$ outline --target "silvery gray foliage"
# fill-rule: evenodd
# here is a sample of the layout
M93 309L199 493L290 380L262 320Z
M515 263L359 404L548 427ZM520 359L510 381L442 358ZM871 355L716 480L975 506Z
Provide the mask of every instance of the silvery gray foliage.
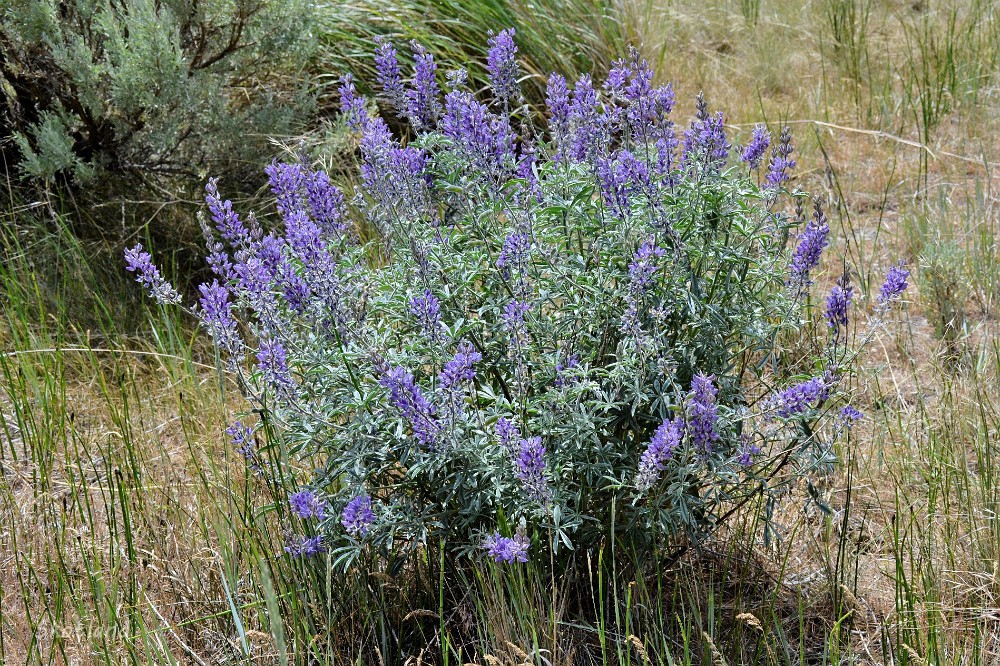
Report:
M636 53L618 63L600 93L585 76L572 89L556 74L549 81L550 119L542 129L508 108L509 89L488 104L463 87L464 76L452 74L442 101L430 80L434 60L423 51L411 91L404 96L394 52L381 44L379 62L395 97L422 103L417 137L403 146L382 119L369 113L347 77L341 86L345 121L357 136L362 183L347 197L303 160L267 168L285 228L267 235L252 218L243 221L209 184L209 262L219 279L203 288L199 314L285 448L315 470L293 502L311 539L296 536L287 550L298 557L328 550L346 567L367 547L388 557L443 543L461 553L485 547L497 561L515 562L553 550L559 556L615 536L638 549L673 548L702 539L735 507L831 461L829 441L861 415L843 404L841 387L858 350L847 347L850 292L831 299L826 322L816 324L805 297L829 232L819 205L811 223L783 212L792 142L785 131L766 175L759 175L762 147L748 164L732 158L721 114L709 115L704 99L682 142L674 133L671 88L652 86L652 73ZM829 341L815 359L789 359L781 345L808 331ZM239 445L259 472L267 473L241 424ZM149 258L139 248L129 256L140 275ZM514 57L507 39L496 59ZM800 246L785 249L790 233Z

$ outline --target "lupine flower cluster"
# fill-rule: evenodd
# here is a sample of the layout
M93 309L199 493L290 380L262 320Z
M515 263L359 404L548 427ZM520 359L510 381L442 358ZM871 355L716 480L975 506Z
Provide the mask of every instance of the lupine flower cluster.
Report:
M342 518L342 524L348 533L354 535L364 535L375 521L376 517L372 507L371 497L365 495L360 495L351 499L344 508Z
M319 520L323 520L326 514L327 502L319 497L315 492L308 490L302 490L292 494L289 498L289 502L293 512L301 519L315 518Z
M800 236L788 270L789 274L788 283L799 295L812 283L811 273L819 264L823 250L828 244L830 229L820 199L815 199L814 204L814 214Z
M807 456L860 418L860 411L845 406L850 369L840 333L848 322L862 330L846 275L817 307L809 297L832 233L819 203L808 223L788 198L794 150L788 127L774 143L763 124L753 129L748 145L734 152L721 114L699 95L695 118L677 125L672 86L659 84L638 50L615 62L607 79L548 77L546 122L538 126L521 110L515 31L507 28L489 37L490 93L478 95L461 71L441 76L429 51L412 44L413 70L399 66L397 47L384 38L373 45L380 106L362 98L349 75L340 80L342 115L361 164L355 188L342 190L304 154L265 167L278 218L265 224L237 212L213 179L206 186L204 230L211 280L200 288L194 309L265 428L240 420L229 430L234 446L255 469L299 477L301 489L289 496L287 554L300 558L335 551L337 566L349 566L366 550L416 556L442 544L463 556L488 557L504 565L527 561L536 543L559 562L606 541L613 524L638 552L704 539L724 516L726 498L775 492L791 478L763 460ZM775 347L798 333L815 338L813 322L830 331L834 352L813 358L817 375L802 382L799 360ZM140 245L126 252L127 267L158 301L170 304L181 300ZM895 265L878 295L876 321L901 297L909 273ZM276 449L308 461L287 470ZM254 430L283 444L255 449ZM308 535L291 536L304 520ZM518 536L500 536L516 523ZM389 123L374 108L397 116Z
M739 158L748 165L750 169L758 169L770 145L771 138L766 126L760 123L753 128L751 140Z
M901 264L894 266L889 269L886 279L880 289L878 300L878 305L880 309L886 309L891 303L899 298L902 293L908 286L907 281L910 275L909 271Z
M496 563L524 563L528 561L527 552L530 544L523 536L503 537L499 533L495 533L484 541L483 546Z

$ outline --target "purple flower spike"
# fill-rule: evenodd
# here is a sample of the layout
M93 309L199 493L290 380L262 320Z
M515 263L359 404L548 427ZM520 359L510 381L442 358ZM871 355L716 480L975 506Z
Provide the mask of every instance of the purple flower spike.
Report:
M572 96L569 121L572 134L572 143L570 149L570 158L580 162L596 159L602 152L604 143L603 139L606 133L606 128L598 110L598 96L589 75L585 75L577 81Z
M367 533L371 526L375 522L376 517L372 509L372 502L370 497L366 494L362 494L357 496L350 500L343 510L342 519L342 523L348 533L354 535L363 535Z
M907 289L908 285L907 280L910 276L910 272L904 268L905 263L901 262L898 265L892 266L889 270L885 281L881 287L878 298L878 304L880 308L885 309Z
M456 143L471 162L493 180L505 180L512 175L506 167L513 157L513 133L510 128L507 118L492 113L469 92L462 90L453 90L445 96L445 113L440 128L444 135Z
M203 323L221 350L231 355L235 355L241 352L243 347L235 319L233 318L229 287L215 280L210 284L203 284L198 287L201 294L199 301L199 314Z
M815 199L814 204L814 214L800 236L798 245L793 255L790 267L788 283L798 295L811 284L810 272L818 266L823 250L828 245L829 226L820 199Z
M255 456L253 434L253 429L243 425L240 421L236 421L233 425L226 429L226 433L230 436L233 445L239 453L249 460Z
M791 133L789 127L785 126L781 131L778 144L772 148L772 154L766 180L766 188L776 189L789 179L788 171L796 167L796 162L790 157L794 151L791 141Z
M497 421L494 427L494 431L502 446L507 449L512 451L515 442L520 439L520 430L514 422L504 417L500 417Z
M125 251L126 267L128 271L136 273L136 279L151 295L156 301L162 304L177 304L181 302L181 297L171 284L164 279L152 261L149 253L144 251L141 243Z
M514 28L507 28L488 40L489 49L488 53L487 68L495 97L506 105L520 97L520 91L517 79L518 70L516 60L517 48L513 40L515 32Z
M280 395L286 395L293 384L288 368L285 349L281 343L273 338L261 339L259 351L256 356L259 368L264 375L265 382L270 386Z
M359 131L364 127L367 116L364 97L357 95L353 81L353 77L349 74L345 74L340 80L339 90L341 101L341 113L345 116L347 125L352 131Z
M515 300L506 305L503 313L504 327L516 335L522 335L526 332L525 327L525 316L530 310L530 305L526 302L519 301Z
M629 271L631 286L637 291L646 291L653 283L653 279L658 269L657 260L665 255L666 251L656 245L654 237L650 236L643 242L629 266Z
M331 183L328 175L323 171L315 171L306 179L306 199L315 222L325 233L334 233L341 234L347 231L348 226L344 221L344 195L338 188Z
M410 312L417 320L423 332L430 340L435 341L439 340L441 336L440 304L438 300L430 290L426 290L420 295L410 299Z
M313 537L302 536L289 538L284 548L285 552L292 556L297 558L302 557L304 558L313 557L326 551L321 542L321 536L318 535Z
M518 452L515 461L516 470L515 475L523 484L529 496L541 503L545 502L549 496L545 474L545 466L544 455L546 451L540 436L520 440Z
M527 551L530 545L526 538L519 535L513 538L500 536L498 532L485 539L483 546L496 563L511 564L515 562L523 563L527 562Z
M439 90L436 80L436 65L432 55L422 46L414 42L412 48L415 61L415 70L412 88L408 92L408 117L416 130L428 130L432 128L440 114Z
M724 166L728 157L730 145L725 134L723 113L719 112L713 116L709 114L707 103L702 93L699 93L697 100L697 115L690 128L684 132L684 147L683 158L684 164L690 167L697 161L701 161L706 170L716 171Z
M646 190L649 185L649 175L647 166L628 150L620 149L612 159L599 159L597 163L597 175L600 182L605 203L610 209L613 215L619 219L626 219L631 211L632 197Z
M753 463L753 457L759 455L763 452L760 447L753 443L746 437L744 437L739 450L737 460L742 467L750 467Z
M554 387L560 388L572 385L578 380L572 373L579 368L579 357L574 354L564 360L560 358L557 362L555 368L555 374Z
M828 387L823 377L815 377L780 391L770 399L770 406L775 412L778 417L786 419L794 417L814 407L819 403L827 399L828 395Z
M766 126L762 124L758 124L753 129L750 143L747 146L741 156L741 160L748 165L750 169L754 170L758 168L766 152L770 145L771 138Z
M396 49L383 35L375 38L376 46L375 56L377 79L387 99L398 116L404 117L407 111L406 94L398 62Z
M835 432L838 434L845 429L851 430L854 424L863 418L864 414L852 406L847 405L840 410L836 418L834 426Z
M640 461L636 484L640 492L644 492L651 488L659 478L661 472L672 456L673 451L680 445L684 432L684 424L683 420L676 418L671 420L665 420L658 428L642 456Z
M546 95L546 100L550 116L549 123L549 128L558 148L557 161L563 157L566 149L566 140L569 135L570 121L570 110L569 92L566 79L559 74L553 73L548 80Z
M458 389L475 379L476 374L473 368L474 364L482 360L482 356L471 343L464 341L459 345L455 355L445 366L439 376L441 387L445 389Z
M250 234L239 218L238 214L233 210L231 200L221 201L218 194L217 178L210 178L205 187L205 200L216 228L224 239L236 247L243 247L250 241Z
M837 285L832 288L827 300L827 306L824 314L829 328L839 331L839 326L848 326L848 315L849 307L852 301L854 290L849 281L849 275L845 272L839 280Z
M289 503L293 512L299 517L303 519L314 517L319 520L323 520L326 514L327 502L319 498L314 491L307 490L303 490L292 494L289 498Z
M514 232L506 237L497 259L496 265L504 279L510 279L510 271L512 267L522 274L525 272L528 256L531 246L531 240L527 234Z
M302 191L304 187L306 177L300 165L296 164L280 163L275 161L265 168L265 172L269 177L269 182L272 192L276 197L278 210L284 217L302 209Z
M436 412L419 387L415 384L413 374L401 367L396 367L389 370L383 374L379 383L390 391L390 401L410 424L413 430L414 436L422 445L432 446L436 444L441 427L435 417Z
M691 391L688 396L687 413L687 430L694 446L702 453L710 453L714 443L720 437L716 429L717 413L716 396L719 390L713 385L714 375L707 375L700 373L693 378Z

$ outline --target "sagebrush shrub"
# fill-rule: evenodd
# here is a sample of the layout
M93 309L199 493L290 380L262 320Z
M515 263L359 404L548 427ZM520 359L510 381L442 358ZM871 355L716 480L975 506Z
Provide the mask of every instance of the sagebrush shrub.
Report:
M755 128L750 144L734 152L722 119L699 96L697 117L680 133L671 119L673 89L654 85L652 71L636 52L617 62L600 89L585 75L571 87L558 73L548 80L548 121L542 129L520 114L513 31L503 31L490 40L491 99L481 101L466 87L463 72L448 72L444 86L431 54L415 46L415 73L405 81L391 44L379 43L376 58L385 100L412 129L414 138L404 145L356 94L349 76L342 83L344 121L356 132L361 171L357 190L346 195L304 159L267 167L284 231L266 233L251 215L242 219L209 181L205 229L215 281L202 286L197 312L258 412L274 425L278 443L315 469L290 501L297 523L285 549L295 557L331 552L337 565L347 566L365 549L393 556L444 543L452 553L488 552L496 561L515 562L593 547L613 537L644 553L702 540L734 508L831 460L831 440L862 415L845 403L849 368L857 350L849 325L855 293L846 274L826 299L817 330L828 341L815 359L786 361L780 346L812 326L810 291L830 230L818 200L810 219L784 212L794 151L787 127L773 146L765 126ZM260 475L287 474L253 446L253 425L236 423L233 439ZM130 266L161 301L177 300L139 246L129 253ZM894 266L874 308L877 320L906 287L906 269Z
M86 185L102 174L126 175L148 180L163 176L196 176L205 170L236 169L266 147L268 136L297 131L313 106L299 76L315 46L306 3L263 0L178 0L173 2L90 0L12 0L0 8L0 74L6 99L4 120L16 143L20 172L35 180L63 178Z

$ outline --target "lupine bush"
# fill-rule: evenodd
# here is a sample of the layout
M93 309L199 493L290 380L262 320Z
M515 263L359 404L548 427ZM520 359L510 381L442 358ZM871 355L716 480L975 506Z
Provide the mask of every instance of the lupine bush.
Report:
M773 141L766 127L756 127L747 146L733 146L722 117L699 95L695 119L681 129L672 119L674 96L635 51L616 63L600 86L585 74L572 84L556 73L547 80L548 121L541 128L521 111L513 30L491 36L488 70L493 88L482 99L466 86L464 72L438 73L432 54L414 45L415 71L403 72L391 43L379 41L375 57L385 103L413 130L405 144L357 93L349 75L341 82L343 121L356 135L361 185L343 192L303 157L266 168L283 227L270 233L251 215L241 216L209 180L204 228L214 280L201 286L195 310L262 421L236 423L229 432L254 472L268 478L290 474L258 447L256 431L273 434L263 448L278 446L313 470L288 500L294 516L285 549L292 558L327 553L337 567L348 568L363 553L396 558L443 545L451 557L491 557L498 562L565 561L612 538L639 552L675 554L709 536L730 514L753 499L768 498L832 460L832 441L863 415L848 402L851 365L868 338L855 320L860 309L847 272L824 298L811 292L831 230L818 199L807 221L800 192L788 192L795 151L787 128ZM162 303L179 300L140 246L128 251L128 267ZM908 271L893 266L867 321L872 331L907 286ZM823 339L815 358L789 358L782 346L804 334Z

